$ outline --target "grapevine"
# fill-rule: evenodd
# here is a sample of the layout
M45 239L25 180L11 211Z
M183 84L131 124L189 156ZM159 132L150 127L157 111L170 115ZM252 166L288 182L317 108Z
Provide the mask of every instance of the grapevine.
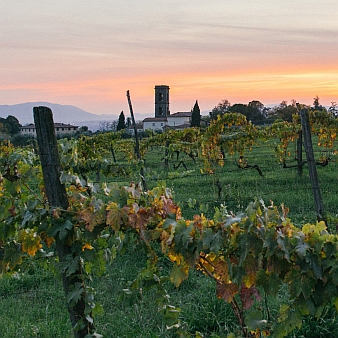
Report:
M178 310L170 304L163 283L164 279L159 272L159 256L153 245L159 245L162 254L173 263L169 278L178 287L187 278L190 269L197 269L214 280L217 296L231 305L245 337L257 337L261 335L285 336L295 328L302 326L302 317L309 315L320 317L324 307L332 302L338 311L338 266L336 262L338 237L328 231L324 223L306 224L300 229L294 226L288 216L287 207L266 206L263 201L252 202L244 212L234 215L221 206L217 209L213 218L208 220L202 213L189 220L183 218L180 208L173 202L170 190L162 185L146 192L136 183L121 187L114 183L94 184L90 174L100 169L108 175L129 175L128 168L117 155L125 154L128 163L137 162L133 153L133 140L122 140L118 134L106 134L97 137L66 141L62 139L59 143L62 167L61 182L66 185L69 206L65 208L49 206L45 194L40 165L36 153L29 149L16 149L8 142L0 143L0 265L1 273L12 273L22 268L27 258L35 257L51 261L59 267L59 271L70 275L80 270L79 283L66 295L68 306L72 306L84 298L86 319L78 325L88 327L88 337L95 336L94 318L104 310L95 301L95 291L90 286L91 276L104 274L108 263L127 246L130 236L136 236L146 250L149 258L146 266L132 286L137 289L146 281L158 289L160 306L166 318L168 327L176 330L178 335L188 335L186 328L180 320ZM222 164L225 150L230 155L238 153L245 164L244 153L258 142L271 137L279 138L278 156L284 163L288 155L287 150L289 143L297 138L300 127L296 117L293 122L277 122L268 128L259 128L247 123L241 114L225 114L204 131L195 128L180 132L170 131L141 141L141 151L144 156L149 147L159 145L168 149L167 157L177 151L197 154L204 160L204 172L212 173L214 164ZM261 304L265 294L273 297L282 284L287 284L292 302L282 305L275 321L258 311L247 312L256 304ZM311 116L313 132L317 134L320 146L332 148L336 137L337 124L327 117L315 111ZM61 265L55 254L57 241L66 241L73 251Z

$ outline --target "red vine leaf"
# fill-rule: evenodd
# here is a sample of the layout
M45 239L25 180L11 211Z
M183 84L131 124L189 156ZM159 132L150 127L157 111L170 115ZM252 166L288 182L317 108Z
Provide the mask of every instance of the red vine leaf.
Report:
M222 298L223 299L227 302L229 303L233 300L234 296L238 293L238 285L236 284L231 284L217 283L216 288L216 294L218 298Z
M150 218L154 216L154 212L153 209L149 208L149 209L144 208L140 208L137 212L130 214L129 215L129 219L130 225L131 227L136 229L145 230L146 228L147 223L148 223Z
M17 216L16 215L15 209L15 205L13 205L13 206L8 209L8 210L13 217Z
M259 291L256 287L252 287L248 288L244 286L241 289L240 297L242 302L243 308L245 310L250 309L251 307L254 303L255 299L259 302L261 301L261 297Z

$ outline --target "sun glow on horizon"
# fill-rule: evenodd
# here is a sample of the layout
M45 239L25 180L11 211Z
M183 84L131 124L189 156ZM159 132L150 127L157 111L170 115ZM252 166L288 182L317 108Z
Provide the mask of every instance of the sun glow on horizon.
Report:
M195 101L199 101L201 110L210 110L225 98L232 103L246 103L257 99L264 104L278 104L282 101L295 99L306 104L312 104L314 96L318 95L322 104L327 106L338 99L338 67L337 62L338 48L337 1L328 1L324 6L314 0L308 0L306 4L288 0L272 4L266 0L249 1L225 1L217 0L210 3L200 0L167 2L155 7L150 0L118 2L103 1L98 4L83 0L80 7L76 2L47 0L42 7L33 2L6 2L6 6L2 6L3 28L0 32L1 54L0 83L0 104L41 101L74 105L93 113L117 113L128 108L125 91L129 90L136 111L150 115L154 109L154 86L160 84L169 85L171 111L190 110Z

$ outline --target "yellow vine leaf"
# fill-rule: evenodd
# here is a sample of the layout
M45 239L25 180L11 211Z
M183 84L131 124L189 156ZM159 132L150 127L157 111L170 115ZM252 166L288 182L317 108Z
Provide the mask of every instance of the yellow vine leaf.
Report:
M36 252L42 248L41 239L40 235L39 237L35 232L24 230L20 232L19 239L21 241L22 247L22 251L25 252L31 256L35 256Z
M170 262L175 262L179 265L181 264L183 260L183 256L181 254L171 253L173 252L169 253L168 254L168 258L172 261Z
M248 273L246 276L245 275L243 279L244 285L248 288L252 287L254 285L256 278L256 274L252 272Z
M327 230L327 229L326 225L324 221L321 221L316 224L317 225L309 224L305 224L302 228L302 232L305 234L316 233L320 233Z
M210 253L206 255L206 258L212 262L217 258L216 254L212 252L210 252Z
M87 250L85 249L92 250L93 248L89 243L85 243L82 247L82 251Z
M217 279L223 282L228 283L229 283L229 276L228 265L224 260L220 258L216 263L215 265L215 269L214 274Z
M54 238L46 236L48 237L45 238L45 242L48 248L49 248L54 241L55 241Z

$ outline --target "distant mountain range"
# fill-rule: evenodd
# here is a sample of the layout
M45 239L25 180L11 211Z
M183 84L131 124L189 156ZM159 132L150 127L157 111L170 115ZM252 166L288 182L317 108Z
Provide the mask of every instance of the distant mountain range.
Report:
M87 112L77 107L69 105L54 104L47 102L30 102L11 105L0 105L0 117L6 118L9 115L15 116L23 126L34 122L33 115L33 107L44 106L48 107L52 110L54 122L74 124L80 126L88 126L89 129L93 131L99 129L100 122L105 121L113 121L118 119L118 115L103 114L99 115ZM135 114L135 119L142 119L145 117L143 116ZM130 115L125 114L126 117Z
M19 121L22 126L32 123L34 123L33 114L33 107L44 106L49 107L53 113L53 118L55 123L63 123L72 124L78 126L87 126L90 130L95 131L99 129L102 122L105 121L109 122L118 120L118 115L106 114L94 114L83 110L77 107L70 105L64 105L46 102L29 102L25 103L10 105L0 105L0 117L5 118L10 115L15 116ZM153 117L154 113L151 113L147 116L135 113L135 117L136 121L140 121L147 117ZM200 113L203 115L208 115L208 110ZM123 112L126 118L130 116L128 112Z

